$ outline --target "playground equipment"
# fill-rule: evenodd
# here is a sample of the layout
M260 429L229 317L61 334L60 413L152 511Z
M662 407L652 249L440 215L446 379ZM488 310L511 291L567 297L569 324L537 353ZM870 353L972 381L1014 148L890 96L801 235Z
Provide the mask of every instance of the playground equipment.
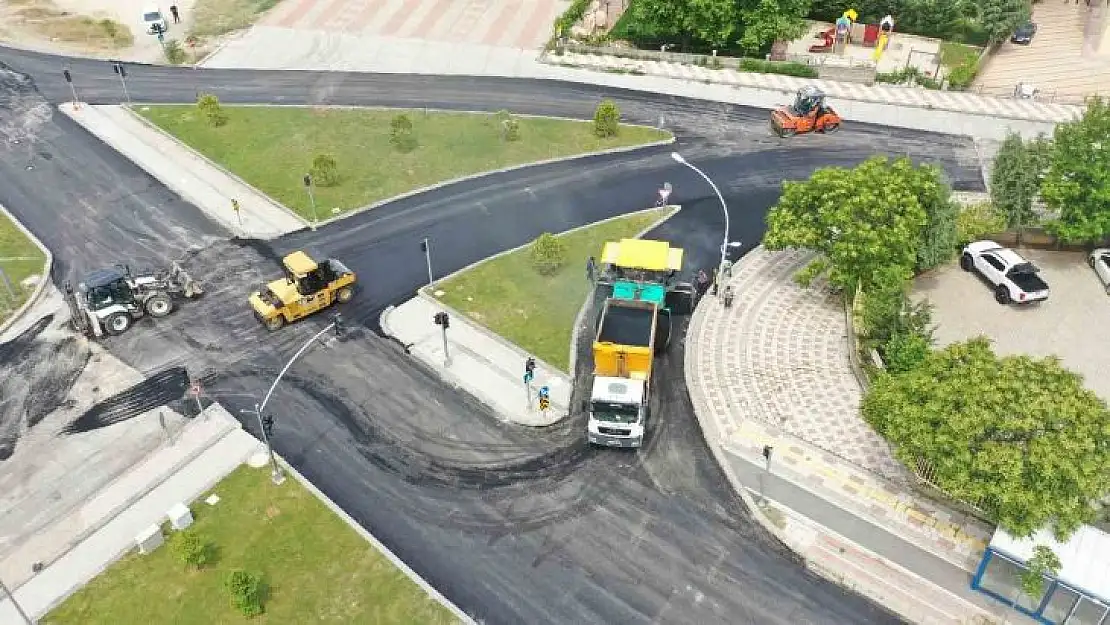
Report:
M834 43L834 39L835 27L816 33L815 38L824 40L824 44L816 44L809 47L808 51L811 53L826 53L832 51Z
M889 41L889 35L883 32L878 38L872 58L875 62L879 61Z

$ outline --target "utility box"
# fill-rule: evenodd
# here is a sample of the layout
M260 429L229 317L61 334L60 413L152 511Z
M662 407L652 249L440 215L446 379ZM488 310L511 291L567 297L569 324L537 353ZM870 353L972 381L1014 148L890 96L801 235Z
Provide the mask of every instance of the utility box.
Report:
M162 545L165 542L159 524L152 524L136 537L136 543L141 554L149 554Z
M167 516L171 526L175 530L182 530L192 525L194 520L190 509L182 503L175 504L168 512Z

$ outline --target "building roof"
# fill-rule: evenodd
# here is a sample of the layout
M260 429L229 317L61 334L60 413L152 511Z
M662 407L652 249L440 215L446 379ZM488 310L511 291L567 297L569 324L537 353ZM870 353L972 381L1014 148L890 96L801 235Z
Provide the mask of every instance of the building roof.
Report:
M633 380L622 378L601 376L594 378L591 399L595 401L618 403L629 403L638 404L642 402L644 394L644 385Z
M288 255L283 259L283 263L286 269L295 275L302 276L314 271L317 267L317 263L310 258L304 251L297 251Z
M1032 557L1035 546L1041 545L1051 548L1060 560L1061 566L1056 577L1059 581L1104 601L1110 601L1110 535L1090 526L1083 526L1064 543L1058 543L1049 530L1040 530L1030 538L1022 539L1015 538L999 528L995 532L990 544L992 549L1022 563L1026 562Z
M614 299L637 300L653 303L660 308L664 307L666 295L666 289L662 285L651 283L640 283L628 281L616 281L613 286L612 296Z
M608 242L604 245L601 258L602 264L611 264L623 268L640 269L652 271L680 270L682 266L683 250L679 248L671 248L667 242L636 239L624 239L618 242Z

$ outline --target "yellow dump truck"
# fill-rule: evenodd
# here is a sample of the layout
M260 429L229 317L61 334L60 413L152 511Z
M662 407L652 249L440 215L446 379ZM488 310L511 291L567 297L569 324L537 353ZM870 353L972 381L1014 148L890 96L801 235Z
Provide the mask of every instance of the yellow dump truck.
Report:
M662 306L667 291L662 285L619 282L614 285L614 295L606 301L599 318L597 334L593 345L594 377L588 408L587 439L592 444L616 447L638 447L642 445L650 404L652 367L655 354L670 341L670 313Z

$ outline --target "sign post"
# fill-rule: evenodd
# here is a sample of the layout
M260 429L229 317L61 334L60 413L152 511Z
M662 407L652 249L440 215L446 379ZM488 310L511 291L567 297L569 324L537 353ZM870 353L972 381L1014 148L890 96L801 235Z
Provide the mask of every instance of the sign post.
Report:
M63 76L65 80L69 86L71 91L74 109L78 109L80 105L79 101L73 82L71 72L67 69L63 69Z
M424 237L421 242L421 248L425 256L428 276L428 282L429 286L433 284L434 281L430 256L430 246L429 237Z
M203 412L203 408L201 400L202 386L200 381L193 381L190 386L190 394L194 397L198 412L198 417Z
M763 476L769 474L771 469L771 462L773 451L773 447L769 445L765 445L762 450L762 454L765 460L765 473L761 474L760 485L760 499L765 502L764 487L764 483Z
M113 67L114 71L119 77L126 101L130 106L131 100L126 82L127 73L126 68L121 61L113 61Z
M231 201L231 206L237 217L238 222L240 227L244 226L243 225L241 214L241 208L238 200L233 198Z
M449 315L445 312L439 312L434 315L433 319L435 324L441 326L444 354L444 366L449 367L451 362L450 356L448 351L447 330L449 327Z
M531 357L527 357L525 364L525 372L523 378L526 391L526 395L528 410L531 411L533 407L532 402L531 387L531 383L534 378L535 360Z
M543 385L539 390L539 407L542 412L546 414L550 407L549 387Z

